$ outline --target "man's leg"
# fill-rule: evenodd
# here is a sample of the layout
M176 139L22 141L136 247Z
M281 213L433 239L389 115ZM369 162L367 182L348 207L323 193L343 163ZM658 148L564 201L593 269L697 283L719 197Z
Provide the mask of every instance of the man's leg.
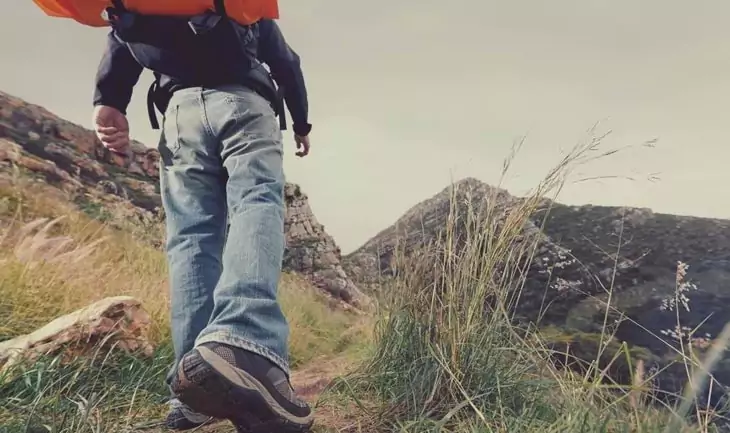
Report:
M214 309L209 323L196 340L196 349L184 357L173 386L182 400L198 411L217 417L231 419L243 432L263 428L294 432L307 431L312 422L310 408L293 394L288 377L288 325L277 300L277 290L285 244L283 191L284 187L282 138L278 123L268 102L252 91L241 87L205 91L205 106L211 129L219 138L221 145L221 157L228 176L226 188L230 226L223 258L223 272L214 293Z
M214 305L213 292L222 272L221 258L225 241L226 214L225 191L225 176L219 156L218 144L206 131L200 90L189 89L176 94L171 101L165 117L159 149L161 155L160 182L162 201L166 216L167 238L166 248L168 258L171 295L171 328L175 357L175 361L167 378L170 383L182 356L193 349L195 340L208 323ZM183 429L195 427L210 418L193 412L173 399L167 422L170 428Z

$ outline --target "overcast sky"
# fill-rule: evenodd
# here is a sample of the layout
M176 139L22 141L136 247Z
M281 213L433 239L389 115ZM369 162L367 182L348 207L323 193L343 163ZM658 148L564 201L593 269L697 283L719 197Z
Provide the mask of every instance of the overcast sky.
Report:
M659 138L658 147L598 162L584 169L586 175L634 176L637 180L578 183L567 188L560 197L563 202L653 207L654 211L730 218L730 145L729 103L730 99L729 2L722 0L687 1L673 0L528 0L492 1L378 0L358 1L320 0L281 0L281 25L290 44L301 56L309 88L312 129L312 154L303 160L294 157L293 141L287 135L286 171L289 180L302 185L318 218L347 253L391 223L414 204L442 190L451 179L473 176L488 182L496 182L504 158L514 140L527 133L528 139L506 187L518 195L536 184L550 166L598 120L614 131L612 146ZM89 126L93 80L106 31L47 17L29 0L5 0L0 3L0 89L45 107L67 119ZM151 77L144 74L129 110L133 136L148 145L156 145L157 133L149 127L144 99ZM660 182L642 180L657 172Z

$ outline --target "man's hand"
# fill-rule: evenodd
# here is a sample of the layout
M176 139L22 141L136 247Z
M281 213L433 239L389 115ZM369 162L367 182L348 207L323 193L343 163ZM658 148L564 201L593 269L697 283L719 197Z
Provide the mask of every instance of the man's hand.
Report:
M104 146L111 151L123 155L127 155L130 147L129 130L129 125L125 115L115 108L107 106L100 105L95 107L93 114L93 122L95 131L97 136Z
M294 136L297 146L298 152L296 152L296 156L303 157L309 154L310 146L309 136L302 136L295 134Z

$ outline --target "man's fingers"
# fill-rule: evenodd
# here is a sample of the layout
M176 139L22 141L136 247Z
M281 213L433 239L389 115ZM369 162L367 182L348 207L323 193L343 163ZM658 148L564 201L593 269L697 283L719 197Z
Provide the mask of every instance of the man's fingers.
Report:
M119 141L128 141L128 136L127 134L122 132L117 132L119 133L111 134L97 134L97 135L99 139L102 143L109 143Z
M299 151L295 153L295 155L301 157L305 156L309 154L310 146L309 139L305 136L306 137L299 136L295 134L295 140L297 147Z
M129 143L125 141L119 140L120 141L116 141L107 143L103 143L104 147L109 150L118 150L127 148L129 145Z
M125 115L117 109L107 106L96 106L93 113L93 123L95 132L98 139L106 149L116 154L124 156L128 155L131 150L129 132L129 126Z
M129 146L129 136L127 131L123 131L116 127L111 127L96 125L96 133L97 137L101 142L105 148L116 153L124 153L126 148Z
M100 131L96 133L97 137L102 143L106 147L117 147L121 145L125 145L129 143L129 134L125 131L117 131L114 127L115 132L109 133L105 131Z
M104 134L108 135L113 134L120 132L118 128L113 126L106 126L96 125L96 130L97 134Z
M108 150L113 153L124 156L129 156L130 154L130 150L129 146L123 145L119 145L121 146L113 147L107 147Z
M102 144L108 149L118 149L126 147L129 145L129 141L126 137L122 136L117 136L107 139L101 139Z
M303 143L300 143L298 147L300 150L297 152L296 153L297 156L302 157L308 155L309 151L309 146Z
M117 134L106 135L102 135L104 134L99 135L99 139L104 143L106 143L118 141L128 141L128 135L124 133L115 133Z

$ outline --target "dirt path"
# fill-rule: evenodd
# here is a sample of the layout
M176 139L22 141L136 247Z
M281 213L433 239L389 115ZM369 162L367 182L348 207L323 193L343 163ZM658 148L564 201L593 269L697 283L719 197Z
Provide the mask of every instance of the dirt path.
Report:
M296 371L292 375L292 385L301 398L313 405L321 393L333 379L346 373L351 366L351 362L345 358L336 357L315 360L308 365Z

